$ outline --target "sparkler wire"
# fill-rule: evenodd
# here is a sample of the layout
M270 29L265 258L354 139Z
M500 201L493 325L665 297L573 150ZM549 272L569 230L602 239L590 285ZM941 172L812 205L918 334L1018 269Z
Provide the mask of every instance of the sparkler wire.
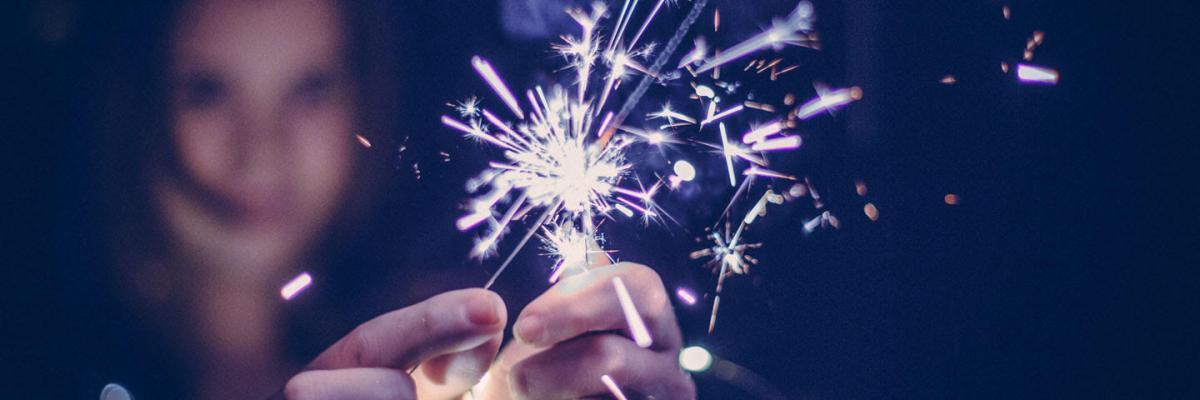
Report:
M610 131L605 133L601 138L602 147L608 142L616 131L615 126L620 126L648 89L653 79L658 76L661 70L700 15L709 0L696 0L685 19L650 68L650 74L645 75L625 102L614 119L614 123L610 127Z

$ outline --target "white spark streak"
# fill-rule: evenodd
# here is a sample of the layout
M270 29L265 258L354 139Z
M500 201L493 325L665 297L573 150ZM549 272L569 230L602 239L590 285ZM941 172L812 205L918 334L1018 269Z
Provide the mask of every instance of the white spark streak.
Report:
M620 277L613 277L612 283L616 291L618 299L631 333L635 342L639 347L646 348L652 345L652 340L643 320L635 307L632 299L623 282Z
M490 63L478 56L474 56L471 60L472 65L481 76L513 112L519 118L524 119L524 114L517 101L500 76L495 72Z
M620 388L610 376L606 374L601 376L602 382L616 399L621 400L627 400L626 396L622 392Z
M744 106L739 104L739 105L730 108L714 115L713 115L701 122L701 125L706 125L712 122L720 120L743 110Z
M760 152L795 149L801 146L802 140L800 136L787 136L779 138L766 140L754 144L751 148L752 151Z
M809 42L808 35L812 28L813 16L811 3L802 0L795 9L785 20L774 20L771 28L718 54L704 62L694 73L701 74L707 71L767 47L778 48L786 44L799 45L804 45Z
M742 143L749 144L763 140L767 137L779 133L782 129L784 124L780 121L775 121L757 128L745 134L742 139Z
M831 111L857 100L861 99L862 93L861 89L856 87L847 88L828 91L818 87L818 96L802 105L795 111L797 118L804 120L810 118L818 113L822 111Z
M695 296L689 291L683 288L678 288L676 291L676 295L684 302L689 305L694 305L697 300Z
M280 293L281 297L286 301L292 299L303 290L310 286L312 282L312 278L310 274L306 272L303 272L288 282L281 288Z
M1017 67L1017 74L1020 81L1028 83L1043 84L1053 85L1057 84L1059 77L1058 72L1054 69L1028 64L1020 63Z
M731 186L735 186L737 185L732 163L731 147L728 141L725 124L720 122L719 126L722 144L722 150L727 168L729 178Z

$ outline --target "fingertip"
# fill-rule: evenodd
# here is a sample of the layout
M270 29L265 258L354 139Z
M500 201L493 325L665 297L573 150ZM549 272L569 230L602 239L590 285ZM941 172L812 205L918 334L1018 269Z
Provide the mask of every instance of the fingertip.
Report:
M545 324L541 316L535 314L522 316L514 328L514 335L523 342L531 344L536 344L543 339L545 328Z
M506 318L506 310L502 299L495 293L490 291L479 289L474 289L469 292L471 297L467 302L464 308L467 319L474 325L483 326L503 325Z

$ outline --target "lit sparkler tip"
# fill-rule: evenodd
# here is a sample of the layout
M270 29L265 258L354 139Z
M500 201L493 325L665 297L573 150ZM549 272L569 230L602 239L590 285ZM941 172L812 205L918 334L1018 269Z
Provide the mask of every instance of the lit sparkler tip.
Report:
M310 286L313 280L310 274L306 272L303 272L288 282L281 288L280 293L281 296L286 302L292 299L301 292Z
M643 320L635 307L632 299L626 287L620 277L613 277L612 282L631 334L635 342L639 347L646 348L652 345L652 340Z

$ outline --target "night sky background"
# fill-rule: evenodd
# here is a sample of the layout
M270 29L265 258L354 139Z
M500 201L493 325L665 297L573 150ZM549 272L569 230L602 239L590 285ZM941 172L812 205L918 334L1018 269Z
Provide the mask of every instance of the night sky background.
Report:
M1200 200L1196 196L1197 135L1194 66L1195 29L1182 27L1183 3L1116 6L1116 2L933 0L908 2L815 1L824 49L807 73L838 86L859 85L865 98L837 115L819 119L790 173L811 176L825 203L842 220L842 228L803 236L798 222L816 214L804 200L774 210L755 234L766 242L754 274L726 282L717 332L707 335L708 304L676 305L687 340L759 374L788 398L1182 398L1196 396L1197 338ZM3 62L14 85L3 90L5 106L4 174L14 180L5 191L4 315L0 327L3 389L43 397L98 392L99 387L75 388L73 349L91 342L71 319L84 312L78 305L100 302L86 272L101 252L92 242L96 229L92 143L86 116L96 99L92 60L136 6L66 1L32 1L4 7L3 41L17 51ZM396 237L422 240L421 265L457 265L457 280L418 280L429 293L482 284L498 259L481 264L464 258L471 238L452 229L465 195L460 184L483 164L483 153L437 123L446 103L472 93L489 94L470 69L469 56L485 53L512 83L538 79L527 74L557 62L545 51L548 38L524 37L504 27L505 5L491 1L443 1L409 9L407 32L424 33L408 50L423 57L403 89L419 97L396 115L403 131L384 136L409 148L397 161L394 147L382 147L372 161L390 164L390 181L410 192L381 208L365 231L397 230ZM699 247L692 239L710 217L694 209L679 216L694 229L615 228L607 237L620 258L655 266L671 290L680 285L702 291L713 286L712 276L686 255ZM514 314L541 289L543 260L529 250L496 286ZM1015 64L1032 30L1047 34L1032 63L1057 68L1062 78L1057 86L1025 86L999 71L1000 60ZM313 287L312 298L359 292L382 273L402 281L422 271L391 265L395 258L362 256L373 261L340 276L341 292ZM755 29L792 8L794 2L717 1L732 28ZM403 304L374 290L349 304L369 304L345 315L337 330ZM748 394L709 375L696 375L702 398L747 398ZM861 210L868 201L880 208L880 219L872 223ZM856 179L870 188L865 198L854 193ZM937 83L946 73L958 77L956 86ZM956 207L942 202L948 192L961 197ZM1011 22L1000 18L1004 3L1014 10ZM413 177L411 163L421 164L421 180ZM373 249L388 243L372 242L354 250Z

